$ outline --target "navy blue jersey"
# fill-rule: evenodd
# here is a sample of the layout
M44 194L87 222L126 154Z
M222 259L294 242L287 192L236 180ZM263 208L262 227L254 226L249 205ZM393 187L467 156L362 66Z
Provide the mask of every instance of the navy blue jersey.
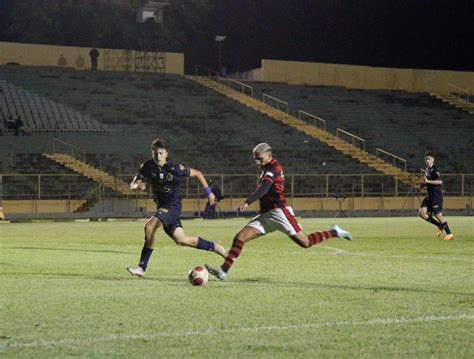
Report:
M175 165L169 162L166 163L161 167L156 164L154 160L148 160L141 165L137 177L142 180L146 181L151 187L155 201L160 206L181 205L181 199L180 186L182 178L190 176L190 169L186 166L179 164Z
M442 185L427 184L427 189L429 198L433 199L438 198L442 198ZM438 169L434 164L431 168L427 167L425 171L425 175L428 180L441 180L441 178L440 173Z

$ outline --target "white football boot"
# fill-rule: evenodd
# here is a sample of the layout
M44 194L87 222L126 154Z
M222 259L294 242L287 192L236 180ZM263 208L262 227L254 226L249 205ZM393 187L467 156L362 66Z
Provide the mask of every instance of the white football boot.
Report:
M331 228L337 232L337 236L341 238L348 239L346 240L351 240L352 238L352 234L349 232L342 229L337 225L334 224Z
M143 277L145 275L145 271L139 266L135 267L131 267L127 268L127 270L130 274L134 276Z

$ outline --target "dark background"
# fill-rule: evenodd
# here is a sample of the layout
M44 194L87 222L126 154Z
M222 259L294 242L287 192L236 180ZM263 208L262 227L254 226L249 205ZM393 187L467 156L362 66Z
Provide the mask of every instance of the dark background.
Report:
M214 39L216 35L226 35L227 39L222 45L222 63L230 71L242 71L259 67L261 58L406 68L444 69L474 71L474 1L382 0L224 0L167 0L170 5L166 8L164 27L154 23L137 24L135 10L147 0L0 0L0 41L79 46L136 49L149 47L155 50L185 52L186 71L190 72L195 64L218 68L218 46Z

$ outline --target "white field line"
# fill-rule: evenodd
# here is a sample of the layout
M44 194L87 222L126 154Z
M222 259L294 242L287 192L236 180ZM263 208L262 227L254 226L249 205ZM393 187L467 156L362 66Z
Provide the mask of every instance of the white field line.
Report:
M325 249L333 251L333 253L323 253L326 255L342 255L355 256L372 257L395 258L420 259L424 260L425 259L453 261L463 261L474 262L474 257L455 257L439 255L438 256L418 255L388 255L383 253L377 252L368 253L362 252L349 252L349 251L333 247L325 246L316 246L311 248L308 252L304 252L304 250L291 252L287 252L296 255L301 255L305 253L312 255L322 255L321 250ZM268 251L261 250L255 249L249 249L248 252L268 253Z
M4 343L0 345L1 350L21 348L79 345L88 345L92 343L96 343L112 341L145 340L149 340L159 338L176 338L220 334L256 333L265 332L309 329L338 327L357 326L390 325L394 325L427 322L434 322L468 320L474 320L474 314L462 314L455 316L432 316L412 318L379 318L363 321L340 321L321 323L310 323L282 325L273 325L249 327L237 327L225 329L207 328L208 329L176 332L162 332L143 334L131 334L111 335L99 337L77 338L68 338L53 340L45 340L30 342L16 342Z

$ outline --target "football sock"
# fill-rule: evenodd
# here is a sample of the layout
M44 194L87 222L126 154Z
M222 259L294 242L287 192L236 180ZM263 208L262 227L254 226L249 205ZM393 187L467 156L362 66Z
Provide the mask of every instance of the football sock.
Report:
M227 255L224 263L221 267L223 271L227 273L230 268L235 260L237 259L241 252L245 243L245 242L242 241L237 239L234 239L232 246Z
M436 226L439 227L441 226L441 223L439 222L434 218L430 215L427 219L424 219L428 222L431 223Z
M149 248L148 248L144 245L143 250L142 248L139 265L143 270L146 270L148 263L148 262L153 251L153 249Z
M310 246L312 246L319 243L332 237L336 237L337 235L337 231L333 230L328 230L330 231L316 232L318 231L311 233L308 237L308 238L310 242Z
M441 225L444 229L446 233L447 234L451 234L450 228L449 227L447 223L447 221L442 223L441 224Z
M214 251L215 247L215 246L214 242L206 240L200 237L198 237L198 242L196 248L201 250Z

